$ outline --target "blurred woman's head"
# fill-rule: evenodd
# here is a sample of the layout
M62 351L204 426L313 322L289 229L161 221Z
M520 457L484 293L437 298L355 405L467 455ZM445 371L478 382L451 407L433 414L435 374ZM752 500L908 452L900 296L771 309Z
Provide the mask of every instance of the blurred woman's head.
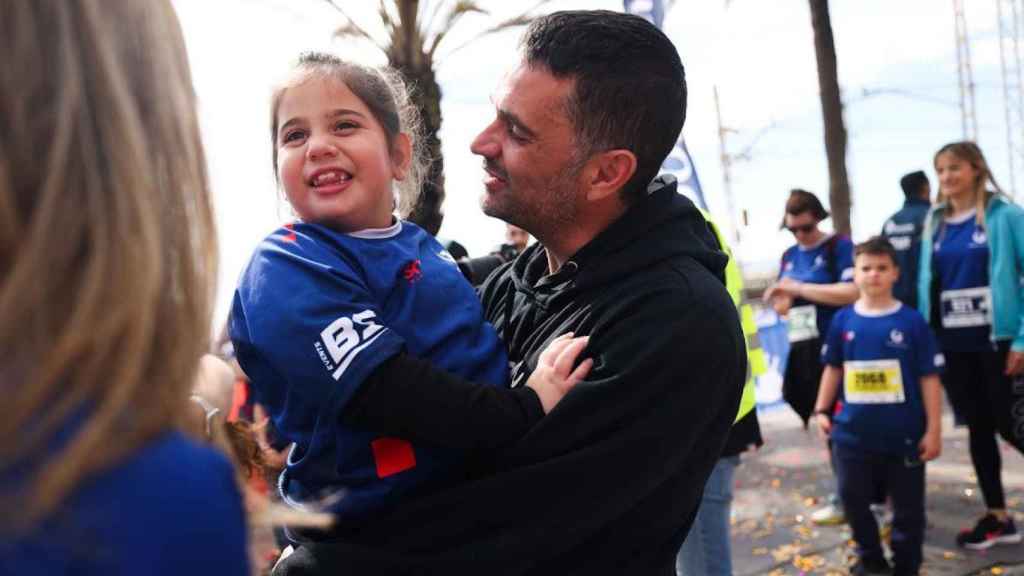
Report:
M181 415L195 368L207 341L216 267L216 248L204 157L200 140L189 69L180 27L168 0L37 0L6 3L0 26L0 178L0 384L8 408L0 422L0 478L17 478L13 494L5 481L2 498L19 498L23 519L36 520L53 510L80 481L121 459L170 426Z
M784 217L781 227L790 231L799 245L810 246L815 244L823 237L823 233L818 229L818 223L829 216L817 196L808 191L800 189L792 189L786 203Z

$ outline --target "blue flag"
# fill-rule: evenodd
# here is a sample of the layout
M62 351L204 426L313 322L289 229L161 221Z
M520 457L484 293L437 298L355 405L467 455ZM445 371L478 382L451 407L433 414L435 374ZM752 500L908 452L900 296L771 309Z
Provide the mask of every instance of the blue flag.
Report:
M708 210L694 165L681 133L678 141L661 167L662 171L674 175L678 182L678 191L691 199L701 208ZM626 12L642 17L656 25L660 30L664 19L664 5L663 0L624 0L624 8Z

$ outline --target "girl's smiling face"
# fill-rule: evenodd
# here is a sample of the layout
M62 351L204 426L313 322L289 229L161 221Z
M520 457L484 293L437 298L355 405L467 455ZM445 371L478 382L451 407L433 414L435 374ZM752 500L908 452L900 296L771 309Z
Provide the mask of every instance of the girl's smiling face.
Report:
M410 141L406 134L399 134L390 141L384 129L364 102L342 82L317 76L312 76L285 90L277 110L278 130L276 143L278 176L286 196L296 213L303 221L322 224L342 232L353 232L369 228L384 228L392 223L394 204L393 181L404 179L410 159Z
M942 193L946 198L971 199L977 192L979 183L980 173L970 162L950 152L944 152L935 159L935 167L938 177Z

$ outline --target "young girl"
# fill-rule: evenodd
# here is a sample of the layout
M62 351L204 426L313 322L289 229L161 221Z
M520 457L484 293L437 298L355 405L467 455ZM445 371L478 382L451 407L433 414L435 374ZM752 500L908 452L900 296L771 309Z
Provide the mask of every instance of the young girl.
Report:
M260 245L243 275L234 299L230 328L239 362L251 381L257 400L267 408L280 435L294 444L278 486L283 497L294 506L317 504L336 513L343 523L392 504L412 492L460 480L464 476L463 460L516 440L590 370L590 360L571 368L587 339L556 340L526 388L507 389L508 359L495 331L484 322L476 295L442 246L417 226L394 218L396 181L416 190L421 155L414 149L414 125L401 115L406 106L404 90L385 74L322 54L303 55L291 80L275 93L272 103L272 132L276 176L300 221L276 231ZM406 354L428 360L434 366L483 385L477 386L438 373Z
M37 0L4 4L0 38L0 224L0 389L6 406L0 432L0 573L21 575L208 574L249 576L245 526L240 496L230 464L217 450L193 442L175 429L190 408L188 391L209 334L217 249L192 84L182 35L171 4L165 0Z
M955 412L967 422L972 461L988 511L974 527L958 534L958 545L974 549L984 549L996 544L1021 542L1021 537L1007 512L1001 478L1001 459L995 436L997 431L1019 451L1024 452L1024 392L1020 380L1024 371L1024 295L1020 286L1024 269L1024 212L1001 193L978 146L971 142L957 142L941 147L934 160L943 201L934 207L925 221L918 286L919 310L931 320L948 366L942 380ZM997 192L986 192L986 181L991 183Z

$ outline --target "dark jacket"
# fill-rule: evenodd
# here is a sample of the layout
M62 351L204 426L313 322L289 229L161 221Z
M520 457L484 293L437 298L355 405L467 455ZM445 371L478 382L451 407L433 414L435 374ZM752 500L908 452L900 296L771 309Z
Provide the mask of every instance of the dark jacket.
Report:
M352 574L592 575L673 576L674 560L695 513L707 477L720 455L739 404L746 368L744 341L737 313L724 285L725 255L710 247L717 245L702 216L689 200L676 193L674 183L654 191L572 257L557 274L547 276L547 255L542 245L531 246L518 259L497 270L481 288L485 314L505 340L512 360L514 385L523 384L549 340L568 331L592 337L585 355L596 359L592 373L519 440L490 454L471 481L405 502L345 535L345 542L330 552Z
M917 299L916 295L920 253L921 237L925 219L931 204L925 200L906 200L902 208L884 223L882 235L889 239L896 250L897 264L900 268L900 276L893 288L894 296L909 306L916 307Z

